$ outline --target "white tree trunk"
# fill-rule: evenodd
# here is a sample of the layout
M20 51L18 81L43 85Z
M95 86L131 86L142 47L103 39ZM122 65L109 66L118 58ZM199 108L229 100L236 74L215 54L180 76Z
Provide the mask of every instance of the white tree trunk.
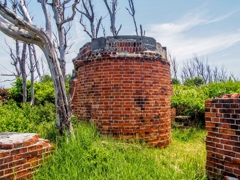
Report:
M55 48L48 33L42 29L32 25L32 24L24 20L18 16L13 12L4 6L0 0L0 14L3 18L0 17L0 30L8 36L18 40L24 41L24 42L38 45L44 53L48 63L54 85L55 98L56 106L57 123L60 134L63 134L64 130L70 133L72 129L71 122L71 111L69 102L67 98L67 95L65 87L65 83L63 75L60 66Z
M22 76L22 89L23 103L26 103L27 101L27 80L26 67L26 63L27 53L26 55L27 51L26 53L27 44L25 43L23 44L22 55L20 63L20 67Z
M30 77L31 81L31 89L30 87L31 91L31 98L30 105L33 106L34 104L34 65L33 58L33 54L31 46L31 44L28 44L29 55L30 67L30 71L31 79Z

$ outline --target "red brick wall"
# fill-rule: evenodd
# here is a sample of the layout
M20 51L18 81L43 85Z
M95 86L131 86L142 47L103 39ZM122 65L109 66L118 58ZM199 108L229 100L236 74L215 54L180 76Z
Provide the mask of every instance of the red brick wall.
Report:
M83 119L95 122L100 133L105 134L110 134L116 137L122 137L128 139L138 138L147 142L151 145L161 147L167 146L170 142L171 119L170 98L172 90L170 82L170 75L169 62L153 52L126 53L123 55L116 52L107 53L93 54L83 60L75 61L75 66L77 70L77 78L72 81L71 88L71 93L74 94L72 104L73 113L78 116L79 120ZM131 50L131 42L126 49Z
M207 157L207 161L206 165L207 171L208 176L213 179L217 179L221 177L228 176L234 177L240 179L240 114L240 95L235 94L233 95L225 95L220 98L206 100L205 106L206 108L205 117L206 125L206 129L208 132L206 139Z
M11 137L9 137L9 143L3 143L1 137L0 140L0 180L25 179L30 178L32 173L36 170L37 167L41 165L43 158L47 158L53 148L50 144L48 140L41 139L40 140L38 135L37 134L33 134L33 135L24 141L20 142L17 139L11 140Z
M176 116L176 108L171 108L171 121L175 120Z

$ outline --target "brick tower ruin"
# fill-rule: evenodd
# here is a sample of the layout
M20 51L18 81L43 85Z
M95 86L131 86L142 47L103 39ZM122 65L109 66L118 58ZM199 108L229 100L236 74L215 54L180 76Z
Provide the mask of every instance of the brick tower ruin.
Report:
M170 65L167 59L166 50L154 38L137 36L115 36L113 37L105 37L94 39L89 43L85 44L80 50L79 54L73 61L75 69L74 77L72 81L70 90L72 97L72 107L73 113L77 116L79 120L87 120L95 123L100 134L110 134L117 138L132 139L138 138L141 141L146 141L149 145L159 147L165 147L171 142L170 98L172 91L170 80Z

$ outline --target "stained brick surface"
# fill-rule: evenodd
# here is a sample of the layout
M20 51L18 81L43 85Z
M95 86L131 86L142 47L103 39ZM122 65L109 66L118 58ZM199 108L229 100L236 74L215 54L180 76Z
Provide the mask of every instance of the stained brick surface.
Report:
M0 180L26 179L31 177L32 174L41 163L44 157L45 160L49 156L51 151L53 150L53 146L49 142L48 140L40 139L38 134L31 133L0 133Z
M207 156L207 161L206 165L208 176L213 179L218 179L225 176L232 177L238 179L240 179L240 125L240 115L239 117L240 107L239 103L240 101L240 94L234 94L232 95L224 95L220 98L206 100L205 104L206 110L205 116L206 124L206 129L208 133L206 140Z
M117 138L122 137L128 139L138 138L147 142L151 145L161 147L167 146L170 142L170 126L171 120L170 97L172 92L172 88L170 82L170 76L169 63L167 59L162 57L158 52L152 51L141 51L141 41L137 44L131 43L118 42L113 45L119 47L112 51L105 51L97 54L91 52L91 44L88 44L80 50L80 54L74 63L77 73L77 77L72 81L71 88L71 93L73 97L72 104L73 113L78 116L79 120L83 119L95 122L100 133L105 134L110 134Z

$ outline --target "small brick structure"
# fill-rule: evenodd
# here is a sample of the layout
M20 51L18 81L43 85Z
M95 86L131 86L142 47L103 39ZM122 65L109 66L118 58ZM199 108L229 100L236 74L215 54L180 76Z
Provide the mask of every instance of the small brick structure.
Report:
M166 48L163 48L154 38L135 36L114 36L94 39L82 47L79 54L74 60L75 72L75 76L72 81L70 91L72 95L72 105L73 113L78 116L79 120L85 119L96 123L98 131L103 134L110 134L117 138L132 139L138 137L140 141L144 141L153 146L161 147L165 147L171 142L171 116L170 97L172 93L172 87L170 81L170 65L167 59L166 52Z
M209 178L218 180L219 179L225 177L225 179L240 179L240 94L235 94L231 95L224 95L219 98L206 100L205 105L206 110L205 111L206 130L209 132L206 138L207 160L206 166L207 172Z
M31 178L32 173L33 174L37 167L41 165L42 161L48 157L53 149L53 147L48 140L40 139L38 134L32 133L21 133L9 132L0 133L0 180L26 179Z

